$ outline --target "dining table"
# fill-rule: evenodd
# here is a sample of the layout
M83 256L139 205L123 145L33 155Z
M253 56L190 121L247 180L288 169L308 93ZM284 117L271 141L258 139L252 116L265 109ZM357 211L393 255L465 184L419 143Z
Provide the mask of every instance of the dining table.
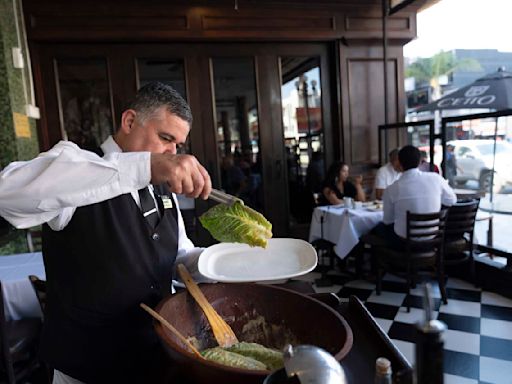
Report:
M343 205L333 205L316 207L312 216L309 235L309 242L319 239L328 240L334 244L334 252L340 259L344 259L359 242L360 237L368 233L382 220L383 216L382 208L371 204L367 204L357 208L347 208Z
M46 278L43 260L41 251L32 253L26 253L0 256L0 279L2 287L2 292L4 304L4 309L6 320L19 320L25 318L33 318L42 317L41 309L36 295L29 278L30 275L34 275L42 279Z

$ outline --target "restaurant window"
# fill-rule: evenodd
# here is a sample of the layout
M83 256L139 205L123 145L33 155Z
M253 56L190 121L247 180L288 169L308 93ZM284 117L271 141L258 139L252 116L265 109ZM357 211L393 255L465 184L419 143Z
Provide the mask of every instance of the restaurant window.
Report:
M512 213L512 116L503 116L498 118L492 117L458 121L447 124L446 133L446 143L445 176L453 187L459 190L473 191L481 196L480 205L480 216L483 220L477 220L475 227L475 234L479 244L486 245L508 252L512 252L512 239L509 233L508 226ZM492 215L492 221L487 220ZM490 230L492 236L488 236ZM451 162L449 157L453 158Z
M420 170L440 172L442 157L442 144L440 139L436 137L434 127L434 120L429 121L407 122L379 126L379 164L384 165L388 160L388 155L391 150L398 149L406 145L411 145L417 147L420 151L422 156L420 166Z
M287 165L287 174L290 211L290 224L309 223L315 196L321 193L321 187L325 174L324 126L323 121L320 61L319 57L281 57L281 63L282 83L281 90L284 142Z
M185 78L184 62L183 59L165 59L143 58L139 58L137 61L137 70L139 87L141 87L148 83L158 81L172 86L183 98L187 99L187 94Z
M213 58L211 62L213 70L213 75L215 102L217 146L221 179L221 188L226 192L240 198L248 205L259 211L263 210L263 185L261 165L260 140L260 132L256 92L254 58L231 57L229 58Z
M107 64L106 59L58 59L55 64L58 82L59 108L61 121L62 137L75 143L84 149L91 150L98 148L101 144L113 131L112 108L108 77Z

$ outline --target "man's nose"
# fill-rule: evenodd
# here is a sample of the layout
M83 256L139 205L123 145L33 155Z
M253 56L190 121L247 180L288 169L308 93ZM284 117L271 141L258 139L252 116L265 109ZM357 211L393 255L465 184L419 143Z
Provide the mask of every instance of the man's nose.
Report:
M177 147L175 143L169 143L166 147L165 152L163 153L173 154L173 155L177 153Z

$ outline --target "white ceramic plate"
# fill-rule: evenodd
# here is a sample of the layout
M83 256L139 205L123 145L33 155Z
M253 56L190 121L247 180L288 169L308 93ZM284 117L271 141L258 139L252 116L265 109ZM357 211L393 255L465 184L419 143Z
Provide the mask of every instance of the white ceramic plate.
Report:
M285 279L302 275L311 271L317 266L317 255L315 250L308 242L299 239L283 238L273 238L268 241L267 248L253 247L239 243L222 243L211 246L204 250L199 258L198 265L199 272L209 278L221 282L248 282L265 281Z

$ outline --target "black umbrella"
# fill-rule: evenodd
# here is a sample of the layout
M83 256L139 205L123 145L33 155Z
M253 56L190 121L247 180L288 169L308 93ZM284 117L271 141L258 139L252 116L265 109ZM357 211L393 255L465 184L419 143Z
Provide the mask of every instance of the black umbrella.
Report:
M498 111L512 109L512 73L504 70L500 68L497 72L489 74L476 80L472 83L429 104L416 109L415 112L454 109L469 109L473 108L486 109L494 109Z

